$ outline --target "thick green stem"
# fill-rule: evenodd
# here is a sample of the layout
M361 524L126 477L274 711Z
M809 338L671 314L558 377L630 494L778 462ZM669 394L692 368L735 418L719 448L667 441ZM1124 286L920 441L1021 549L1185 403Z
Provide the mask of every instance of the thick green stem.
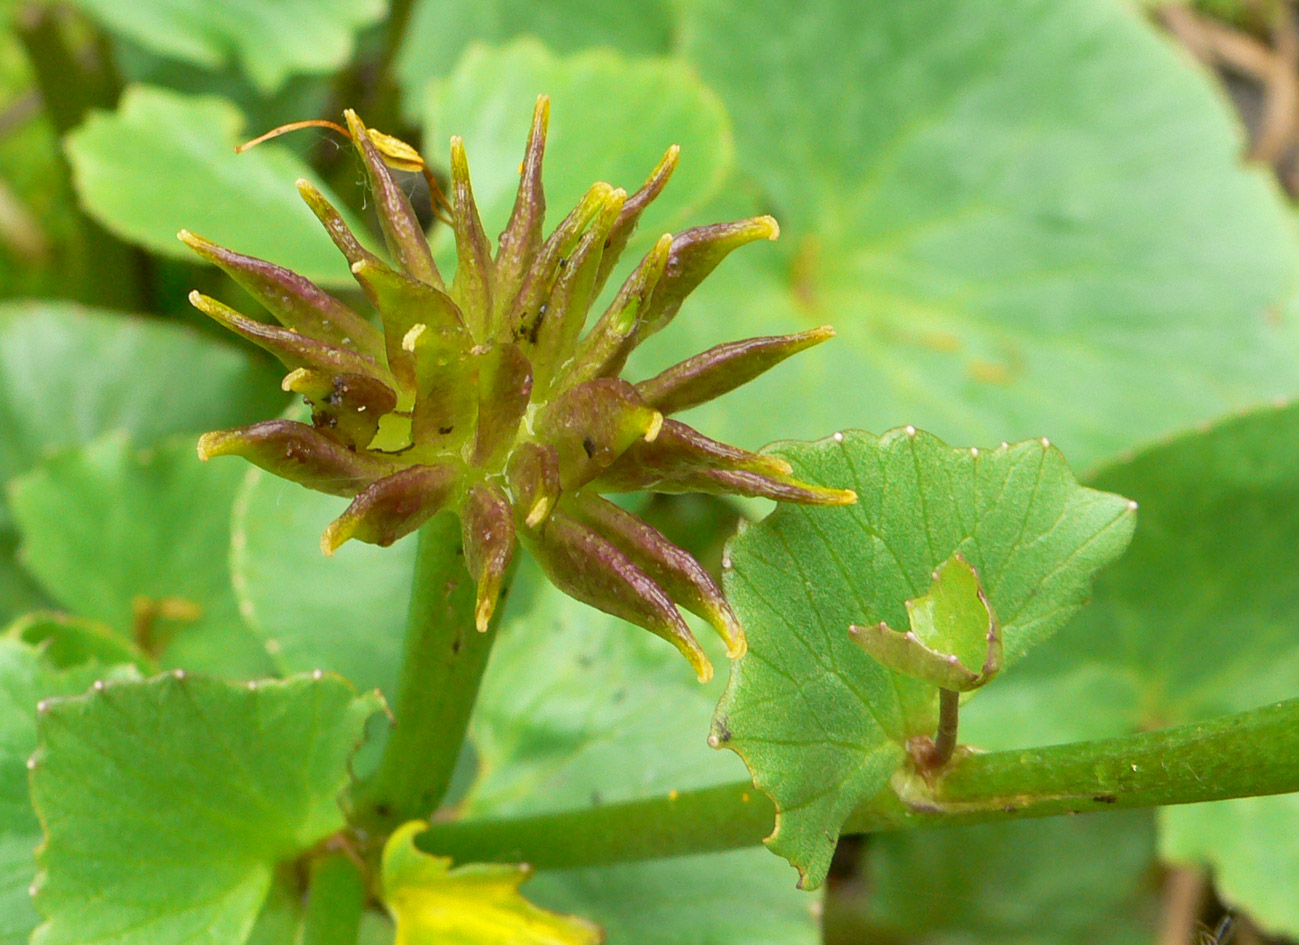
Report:
M394 707L394 724L377 769L353 794L353 823L367 830L383 834L405 821L428 817L442 800L450 782L495 634L495 623L486 634L475 630L475 584L465 567L459 517L444 511L424 525L419 533L403 658ZM503 611L504 600L497 605L497 616Z
M1299 698L1255 710L1161 731L1043 748L959 756L932 784L918 775L901 771L888 788L853 812L843 827L845 834L976 823L1083 812L1192 803L1299 791ZM528 817L435 823L415 841L421 849L465 860L527 862L538 868L567 868L726 850L760 843L774 828L774 809L765 795L746 784L732 784L634 802Z
M299 941L304 945L355 945L367 897L364 878L359 865L343 853L334 853L313 862L309 895Z

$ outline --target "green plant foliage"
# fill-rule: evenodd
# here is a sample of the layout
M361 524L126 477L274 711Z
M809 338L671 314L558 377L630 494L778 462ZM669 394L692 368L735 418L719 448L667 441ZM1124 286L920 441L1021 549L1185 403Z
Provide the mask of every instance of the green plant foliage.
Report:
M346 506L346 500L307 490L257 470L248 471L235 508L231 562L235 589L244 619L272 653L275 664L282 672L307 672L318 668L342 674L361 689L379 688L391 698L400 662L409 586L413 572L415 545L413 537L386 549L357 542L347 543L328 558L320 552L319 531Z
M40 945L93 941L111 945L180 945L204 940L237 943L245 941L270 890L275 869L344 825L336 799L347 780L347 762L378 702L374 697L357 697L351 686L336 677L301 677L249 686L171 674L147 682L109 684L81 698L52 703L39 721L40 747L32 779L32 798L46 830L36 904L46 920L32 940Z
M291 74L304 72L325 73L342 67L352 54L357 30L380 19L387 8L386 0L226 0L219 2L195 2L191 0L145 0L127 5L113 0L74 0L78 6L114 32L138 42L159 53L207 68L216 68L235 58L262 91L275 92Z
M1094 0L952 0L915 4L821 0L792 10L780 0L684 4L684 53L722 98L736 123L738 160L781 223L783 256L737 260L701 292L692 312L652 356L655 363L733 336L738 316L747 330L772 333L832 322L841 337L737 402L723 401L700 412L703 425L756 446L774 435L817 436L844 425L880 428L910 422L960 442L989 442L1048 434L1081 466L1188 424L1294 392L1299 337L1293 320L1276 316L1293 283L1299 253L1290 214L1261 170L1240 167L1241 135L1202 75L1119 4ZM799 410L786 410L791 391L798 391Z
M228 561L231 509L242 471L236 468L209 469L198 461L191 437L169 440L145 451L134 449L123 434L112 434L89 445L54 456L17 480L10 492L15 516L23 537L21 560L50 596L72 612L103 622L167 665L211 671L243 679L264 674L270 667L265 650L240 620L232 589Z
M633 193L640 186L673 143L681 147L681 161L670 183L644 214L637 227L639 238L626 253L629 264L662 234L700 223L701 207L716 195L731 172L734 149L729 118L719 99L690 71L667 59L632 60L608 51L592 51L560 59L534 41L521 40L501 49L474 47L448 77L428 87L423 115L429 157L441 161L448 135L457 134L464 138L474 176L474 193L487 233L496 234L506 225L518 184L520 147L527 138L531 106L541 92L550 95L552 118L546 144L545 183L547 205L560 214L576 204L594 181L602 180ZM617 140L617 148L601 147L600 141Z
M503 43L520 36L538 37L547 47L561 54L573 54L591 47L610 47L629 54L660 54L668 52L674 26L670 0L650 0L634 4L612 4L598 0L567 0L561 3L537 3L526 0L416 0L394 70L410 101L419 99L432 79L443 77L453 69L472 42Z
M1118 490L1141 501L1141 525L1124 560L1097 582L1093 602L1067 631L1024 663L1002 691L975 702L968 717L967 740L986 747L1092 738L1211 717L1292 696L1299 688L1299 648L1295 642L1293 616L1299 608L1299 590L1291 563L1299 532L1293 512L1299 502L1299 405L1263 409L1169 441L1101 471L1092 481L1099 487ZM1299 875L1291 834L1277 827L1299 809L1294 797L1241 800L1208 807L1170 808L1160 812L1160 849L1169 860L1213 865L1222 895L1268 929L1292 935L1299 933L1299 912L1290 892ZM1023 717L1030 704L1036 718Z
M0 482L25 471L53 451L85 443L109 431L127 430L137 445L147 448L169 434L244 422L278 409L284 403L273 382L274 375L231 346L209 340L186 328L156 320L144 320L67 303L13 302L0 306L0 399L10 407L0 412ZM9 523L8 505L0 502L0 526Z
M65 669L54 667L34 648L10 639L0 639L0 945L26 945L39 920L28 893L36 872L34 853L42 838L41 828L28 800L27 761L37 746L37 703L43 699L83 693L97 680L105 678L105 667L92 662ZM118 670L111 673L118 678L129 678L129 671Z
M721 683L702 689L667 645L614 618L596 614L547 584L531 565L520 574L512 616L504 622L480 696L470 733L481 769L461 807L467 816L506 816L594 806L734 781L744 773L735 757L709 751L702 732ZM587 916L609 931L609 942L667 945L684 941L794 945L819 941L813 913L819 898L796 892L785 864L758 849L543 874L529 885L530 898L550 908Z
M951 449L935 437L909 428L884 434L845 433L811 445L789 445L779 451L800 476L858 492L858 505L811 514L787 506L732 541L727 589L748 631L749 654L736 663L714 720L712 741L740 752L756 781L777 803L778 820L768 846L798 866L805 884L815 888L825 876L840 826L849 812L881 789L900 762L909 737L934 733L937 688L889 671L851 643L849 624L907 625L907 602L927 593L936 567L958 552L976 569L1002 628L1007 665L1055 632L1085 602L1094 573L1122 552L1134 529L1134 507L1124 498L1079 487L1060 452L1042 440L982 451Z
M328 195L330 191L306 163L277 143L269 143L237 156L233 147L265 129L247 129L238 108L220 98L188 96L157 87L133 86L126 90L115 112L94 114L67 138L67 152L72 163L76 188L86 210L111 231L156 253L193 262L193 254L175 237L182 228L254 256L268 258L326 286L352 283L346 265L297 192L293 181L303 177Z
M1109 814L879 835L869 841L865 870L871 887L855 905L861 919L892 934L919 938L936 934L971 945L1049 945L1151 942L1154 932L1140 911L1154 840L1154 819L1147 810Z

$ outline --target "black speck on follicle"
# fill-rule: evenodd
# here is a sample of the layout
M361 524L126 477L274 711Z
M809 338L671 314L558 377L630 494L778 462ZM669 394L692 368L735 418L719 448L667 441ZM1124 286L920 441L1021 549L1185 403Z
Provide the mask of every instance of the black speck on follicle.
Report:
M594 456L596 449L596 445L594 441L589 435L583 438L583 448L588 458L592 458Z
M728 717L723 715L718 717L714 724L714 729L720 742L724 743L729 741L732 737L732 733L729 728Z
M1093 802L1108 804L1112 804L1117 802L1117 796L1112 794L1104 794L1102 795L1097 795L1093 797Z
M602 803L602 795L597 791L592 791L590 797L590 803L592 807L599 807Z
M567 257L560 257L557 264L560 269L564 268L567 263Z
M457 653L462 649L463 641L461 637L457 636L451 643L451 653Z
M447 426L443 427L439 427L438 431L440 435L449 435L453 431L454 427L452 426Z

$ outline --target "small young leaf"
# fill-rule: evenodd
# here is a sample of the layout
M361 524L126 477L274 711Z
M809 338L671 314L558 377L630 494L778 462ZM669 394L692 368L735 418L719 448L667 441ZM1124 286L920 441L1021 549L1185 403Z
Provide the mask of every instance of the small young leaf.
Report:
M46 920L32 939L39 945L189 945L197 941L240 943L246 939L270 890L276 869L344 825L336 799L348 780L347 762L379 704L376 696L358 696L348 682L332 676L238 685L175 673L144 682L101 685L85 697L51 703L39 722L40 747L31 772L32 799L46 832L35 904Z
M777 827L768 845L800 868L806 885L816 887L825 875L840 825L851 810L880 790L897 767L909 737L933 733L937 718L937 691L932 685L891 672L851 642L849 624L909 625L907 603L927 594L934 570L958 552L977 572L988 599L988 611L999 617L1007 664L1059 629L1085 600L1095 572L1122 552L1132 534L1135 506L1124 498L1079 487L1060 452L1043 439L987 450L953 448L910 427L882 435L847 433L810 445L788 444L778 451L800 478L856 491L859 503L835 510L785 506L732 541L727 589L749 637L749 654L736 663L714 722L712 741L737 750L778 807ZM988 633L987 613L979 618L982 634Z
M889 669L952 691L968 691L986 684L1000 671L1002 653L1000 629L974 570L958 552L935 571L930 589L923 597L906 601L911 628L908 632L896 631L883 622L870 626L852 626L850 633L859 645Z
M382 867L383 900L396 922L396 945L496 945L506 942L516 945L598 945L604 940L600 929L582 918L548 912L530 903L518 889L531 875L530 867L499 864L470 864L452 868L450 858L428 855L416 849L413 839L426 825L416 820L396 830L385 844Z

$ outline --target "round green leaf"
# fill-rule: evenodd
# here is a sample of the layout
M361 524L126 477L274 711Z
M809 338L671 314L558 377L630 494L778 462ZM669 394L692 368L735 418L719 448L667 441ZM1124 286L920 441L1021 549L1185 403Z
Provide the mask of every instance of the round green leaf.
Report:
M0 401L8 406L0 412L0 483L25 471L52 451L85 443L112 430L126 430L139 446L150 446L169 433L202 431L250 422L280 410L283 403L272 372L249 360L243 352L179 326L86 308L71 303L25 302L0 305ZM0 502L0 525L8 522L7 506Z
M104 622L167 665L214 672L241 679L264 674L272 668L267 653L241 621L233 593L228 562L231 507L243 471L237 463L200 463L190 437L168 441L148 450L135 450L123 434L112 434L86 447L56 455L15 482L10 498L23 539L21 560L52 597L72 613Z
M642 241L701 222L716 222L696 218L701 206L714 195L730 173L733 151L730 123L720 102L689 68L671 59L629 60L609 51L591 51L560 59L533 41L519 41L501 49L473 46L452 74L429 87L425 117L426 158L443 163L450 134L464 137L477 201L488 235L494 237L507 222L519 183L519 168L537 95L547 93L552 101L544 174L549 225L557 224L594 182L601 180L634 193L673 143L681 146L681 163L661 196L646 211L638 227Z
M856 490L859 504L832 510L784 505L763 522L742 532L730 545L727 591L746 628L750 652L736 663L713 724L713 741L740 752L759 786L772 796L779 814L769 846L795 864L812 888L824 879L841 825L851 810L880 791L901 761L909 737L934 733L938 689L889 671L852 643L847 630L850 624L907 626L907 603L926 594L936 568L958 551L977 572L1002 629L1005 663L1010 664L1061 626L1084 604L1095 572L1122 553L1133 531L1135 507L1123 497L1079 487L1059 450L1040 440L990 450L956 449L910 427L878 436L853 431L813 444L783 444L779 452L802 480Z
M1050 434L1081 466L1183 426L1299 390L1299 329L1280 307L1292 288L1299 253L1290 212L1264 170L1241 166L1241 134L1220 97L1195 66L1118 3L1077 0L947 0L918 4L814 0L792 12L782 0L702 0L683 6L685 53L722 97L735 122L738 158L783 226L782 257L753 251L724 266L641 363L655 367L741 334L771 334L830 323L841 335L737 396L700 409L703 430L753 446L780 434L813 437L846 425L878 428L911 422L956 441L977 442Z
M213 466L226 463L247 476L235 506L231 565L241 613L285 672L302 672L323 669L341 674L361 689L378 689L393 697L399 668L417 539L413 535L387 548L355 542L346 543L330 558L321 553L320 533L347 505L346 500L314 492L257 470L245 471L242 463L218 459Z
M668 53L674 25L670 3L665 0L648 0L634 4L612 4L599 0L562 0L538 4L529 0L416 0L394 68L409 100L419 97L431 80L448 74L473 42L500 44L521 35L533 35L560 54L572 54L591 47L610 47L626 53Z
M298 194L294 181L304 177L329 196L329 189L302 160L282 146L271 142L237 156L233 147L264 129L247 130L238 108L223 99L183 95L160 88L138 85L127 88L115 112L95 113L66 139L76 187L86 210L111 231L154 252L192 262L199 261L175 236L182 227L235 250L272 261L324 285L352 286L348 265ZM364 236L369 231L347 213L343 214L355 232Z
M55 702L40 716L38 757L31 778L33 802L45 828L36 906L46 920L32 938L37 945L188 945L200 941L239 943L247 939L271 887L276 869L344 825L336 799L347 782L347 763L378 703L373 696L357 698L351 685L335 677L302 677L243 686L173 673L147 682L102 685L83 698Z

